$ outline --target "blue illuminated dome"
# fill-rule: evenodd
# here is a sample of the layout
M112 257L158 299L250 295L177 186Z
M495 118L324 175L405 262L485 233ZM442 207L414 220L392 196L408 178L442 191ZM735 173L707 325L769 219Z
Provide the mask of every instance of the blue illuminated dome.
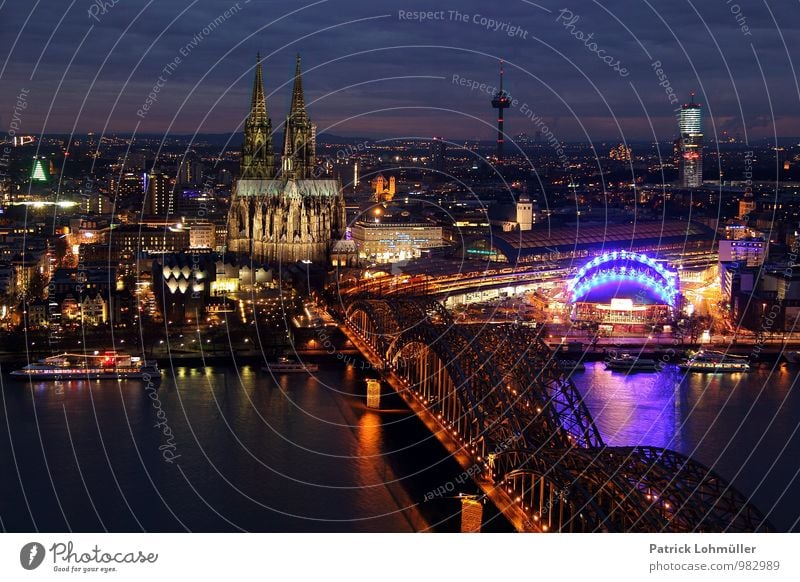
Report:
M641 304L658 302L675 307L679 293L677 273L669 269L659 262L643 254L624 251L611 251L594 258L579 269L576 275L569 283L570 301L574 303L579 301L606 302L613 298L622 296L630 298L636 297L636 303Z

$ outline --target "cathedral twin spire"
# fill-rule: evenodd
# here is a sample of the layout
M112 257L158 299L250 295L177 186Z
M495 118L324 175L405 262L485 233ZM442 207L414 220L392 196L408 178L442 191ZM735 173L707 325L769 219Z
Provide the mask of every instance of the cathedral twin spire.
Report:
M290 109L284 128L284 147L281 168L281 179L310 179L314 177L316 127L310 120L306 111L302 83L301 63L299 53L296 59L296 67ZM267 110L266 100L263 87L263 78L260 54L258 55L252 96L250 113L245 123L241 163L241 178L260 179L271 179L276 177L272 141L272 125Z

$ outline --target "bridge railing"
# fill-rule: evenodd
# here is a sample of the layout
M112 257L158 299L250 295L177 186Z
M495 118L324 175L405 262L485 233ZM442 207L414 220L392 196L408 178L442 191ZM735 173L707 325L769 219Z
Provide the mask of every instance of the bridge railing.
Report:
M506 325L472 326L456 324L439 303L427 298L358 299L347 305L345 322L403 382L409 391L480 469L480 475L491 478L497 488L502 488L527 517L527 530L536 531L770 531L772 527L755 507L720 477L693 460L672 451L649 447L607 447L579 393L553 357L553 353L530 328Z

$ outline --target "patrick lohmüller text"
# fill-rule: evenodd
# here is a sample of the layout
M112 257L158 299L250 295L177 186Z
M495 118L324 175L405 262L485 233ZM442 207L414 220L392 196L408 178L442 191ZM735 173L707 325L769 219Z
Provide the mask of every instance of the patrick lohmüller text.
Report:
M705 544L674 544L662 545L650 543L649 546L649 553L666 554L755 554L757 547L748 545L741 543L735 543L721 545Z

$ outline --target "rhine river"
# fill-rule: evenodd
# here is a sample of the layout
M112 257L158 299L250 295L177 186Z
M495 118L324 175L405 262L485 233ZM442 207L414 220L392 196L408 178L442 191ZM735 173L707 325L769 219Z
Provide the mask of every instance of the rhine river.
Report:
M318 374L272 376L257 365L167 366L162 384L153 391L138 381L79 381L30 384L11 380L4 365L0 419L0 529L7 531L373 531L457 531L459 502L451 497L425 501L426 493L453 482L453 495L476 492L475 486L455 482L462 470L396 397L385 398L380 413L364 408L365 374L333 357L308 358L321 365ZM608 445L651 445L672 448L694 457L733 482L782 530L797 530L800 511L800 434L800 396L794 384L797 369L778 366L737 375L681 375L677 370L630 375L608 372L599 361L574 377ZM487 530L505 531L508 527L486 510Z

